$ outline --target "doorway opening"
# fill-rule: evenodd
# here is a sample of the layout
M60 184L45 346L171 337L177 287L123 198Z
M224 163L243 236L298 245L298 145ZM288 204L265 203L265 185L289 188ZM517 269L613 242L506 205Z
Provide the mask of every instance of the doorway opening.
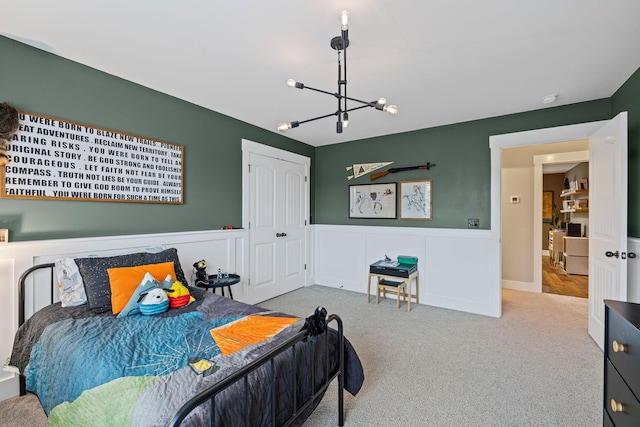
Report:
M565 233L557 232L550 235L550 230L565 227L571 221L570 214L561 212L564 206L563 187L565 175L573 179L574 173L566 174L577 165L583 165L578 169L583 170L589 159L589 139L527 145L502 149L502 169L501 174L502 190L502 282L503 288L543 293L543 278L556 281L560 284L558 275L542 270L552 261L553 266L564 266L564 252ZM557 186L545 184L544 174L545 170L549 172L557 172L556 176ZM556 235L556 250L544 261L543 256L549 255L549 244L552 235ZM588 230L588 216L579 221L585 222L580 231L580 235ZM550 196L550 200L544 200L545 193ZM571 257L572 267L577 259ZM588 179L588 165L584 176ZM585 272L588 273L588 260Z
M541 252L542 260L541 291L545 293L584 298L588 298L588 266L588 236L589 222L588 201L589 163L583 159L588 156L588 152L564 153L562 161L550 162L549 156L534 157L534 164L542 163L542 203L542 245ZM538 173L540 168L535 168Z

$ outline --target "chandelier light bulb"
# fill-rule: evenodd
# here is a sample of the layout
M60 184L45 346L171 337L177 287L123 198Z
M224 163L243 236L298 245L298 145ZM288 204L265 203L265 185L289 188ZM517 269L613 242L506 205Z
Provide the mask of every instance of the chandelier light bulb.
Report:
M381 105L385 105L387 101L384 97L382 97L378 99L377 103Z
M291 129L291 123L281 122L277 125L277 130L281 132L285 132L289 129Z
M396 115L398 112L398 107L395 105L386 105L383 110L387 112L390 115Z
M296 81L295 80L290 78L290 79L287 80L287 85L292 88L295 88L296 84Z
M341 12L340 17L341 29L344 31L348 30L348 26L350 19L350 13L345 10Z
M347 114L346 111L343 115L342 120L343 128L347 128L349 124L348 112Z

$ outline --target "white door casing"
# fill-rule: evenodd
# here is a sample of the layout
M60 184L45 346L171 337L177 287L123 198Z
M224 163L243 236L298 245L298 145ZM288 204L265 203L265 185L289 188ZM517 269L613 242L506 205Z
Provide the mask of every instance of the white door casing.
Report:
M501 184L502 164L502 150L506 148L579 140L588 138L607 121L592 122L526 131L490 136L489 141L491 152L491 222L492 258L495 264L491 271L496 271L493 280L493 287L490 291L492 295L497 315L501 316L502 266L502 248L501 244L502 226L501 198L502 192Z
M249 141L243 139L243 161L245 168L243 175L243 226L249 230L249 257L248 303L257 303L306 285L308 257L307 250L307 229L309 210L309 189L308 174L310 159L299 155Z
M599 346L603 349L604 341L604 299L627 300L627 171L628 167L627 156L627 112L622 112L599 129L589 138L590 154L589 209L590 223L589 238L589 333Z

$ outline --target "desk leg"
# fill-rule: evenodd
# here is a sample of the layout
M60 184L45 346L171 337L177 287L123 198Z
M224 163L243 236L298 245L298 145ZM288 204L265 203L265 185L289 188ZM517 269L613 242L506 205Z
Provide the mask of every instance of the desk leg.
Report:
M370 296L371 278L372 276L369 272L368 276L367 291L367 303L371 302L370 301Z

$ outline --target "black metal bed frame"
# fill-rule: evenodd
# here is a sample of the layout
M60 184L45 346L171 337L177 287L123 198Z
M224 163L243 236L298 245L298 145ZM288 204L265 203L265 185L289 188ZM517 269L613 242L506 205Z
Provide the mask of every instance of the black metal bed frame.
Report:
M337 338L338 360L337 371L330 377L329 368L329 341L328 337L324 341L325 372L324 379L316 389L314 375L316 370L311 368L311 392L309 397L298 407L296 388L296 345L309 339L309 331L305 330L298 333L267 353L256 359L197 395L184 404L178 411L170 423L170 427L179 426L194 409L207 402L210 404L211 426L215 426L215 397L233 384L242 381L244 393L244 426L248 427L249 397L249 375L267 363L269 367L269 393L271 417L271 426L275 427L276 420L275 371L275 358L279 355L290 351L292 373L294 378L292 382L293 410L288 419L281 425L285 427L294 423L301 414L322 397L329 386L337 376L338 380L338 426L344 426L344 346L343 323L339 316L333 314L327 317L327 324L335 320L337 326ZM36 265L26 270L19 278L19 327L25 322L25 294L27 278L33 273L39 270L49 269L50 279L50 303L53 305L55 284L54 263ZM19 375L20 395L26 395L26 385L24 375ZM314 352L310 350L311 366L316 367L316 358ZM322 333L328 336L328 328Z

